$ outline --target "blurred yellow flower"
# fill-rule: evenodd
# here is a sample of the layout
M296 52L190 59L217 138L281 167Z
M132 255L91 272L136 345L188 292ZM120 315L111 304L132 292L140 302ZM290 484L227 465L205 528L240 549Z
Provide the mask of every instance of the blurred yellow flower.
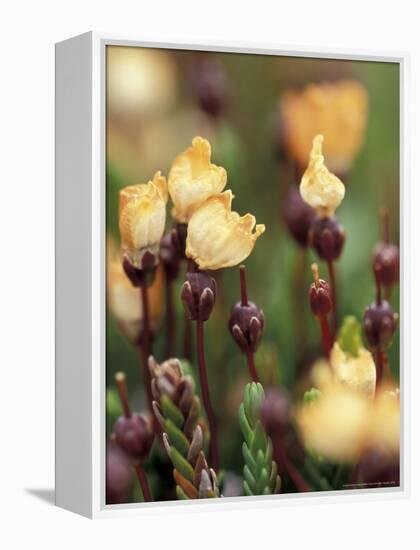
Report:
M176 79L176 66L168 53L148 48L125 47L113 46L107 48L107 95L109 114L114 118L120 115L126 115L134 118L138 125L139 117L145 117L170 107L176 99L177 84Z
M214 195L223 191L227 181L227 175L226 170L222 167L218 167L210 162L211 154L211 147L208 141L200 137L195 137L192 141L192 146L177 156L172 165L168 178L168 185L169 193L174 204L173 215L176 220L181 223L187 223L190 219L192 215L205 200Z
M233 193L229 190L209 198L192 216L188 225L188 229L186 245L186 255L197 263L200 269L216 270L222 268L235 266L245 260L250 254L258 237L266 230L264 225L255 225L256 221L254 216L248 213L241 217L237 212L231 211L231 205L233 197Z
M134 287L124 272L121 259L109 259L108 265L107 282L107 302L111 311L127 338L135 344L142 330L143 310L142 302L139 289ZM148 290L150 323L152 330L156 331L161 324L163 311L163 273L160 267L156 270L156 275L152 285Z
M145 251L148 250L157 256L159 244L164 231L166 218L167 186L165 177L161 176L160 172L156 172L152 180L145 184L139 184L126 187L120 191L119 212L119 225L122 249L134 267L141 268L141 260Z
M281 118L284 128L284 137L289 156L303 169L306 164L314 134L323 134L326 139L325 155L329 166L335 172L341 174L348 170L360 148L363 140L368 112L368 96L365 88L358 81L348 80L344 80L332 83L309 84L302 92L290 91L283 95L280 104Z
M365 446L368 435L369 414L371 405L369 400L357 393L350 391L341 384L331 384L324 388L321 395L315 402L302 406L297 413L297 423L306 448L334 462L355 462L361 454Z
M325 164L325 160L322 151L322 146L324 138L322 135L316 135L313 140L313 145L310 155L308 167L302 177L300 185L300 193L304 201L317 211L318 215L322 217L329 217L333 216L336 209L341 203L345 194L345 188L341 180L329 171Z
M373 411L372 418L370 422L370 442L372 447L384 452L398 455L400 447L400 406L399 391L384 387L381 389L375 400L375 404Z
M361 393L367 397L373 398L375 394L376 378L376 372L375 363L372 354L367 350L361 347L358 351L358 355L354 356L342 350L338 342L335 342L330 355L330 361L336 380L354 390Z

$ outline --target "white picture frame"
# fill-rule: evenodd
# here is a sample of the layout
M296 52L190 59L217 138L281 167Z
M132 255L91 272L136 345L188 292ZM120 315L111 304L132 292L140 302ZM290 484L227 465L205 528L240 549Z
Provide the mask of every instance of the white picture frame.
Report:
M172 513L186 513L187 507L198 506L209 511L220 506L231 508L262 506L298 505L301 498L315 503L327 498L332 502L347 499L359 500L408 497L410 484L409 445L410 362L407 338L410 319L410 282L408 218L410 200L408 122L407 114L409 57L407 53L387 54L378 52L330 50L321 48L311 50L275 45L256 45L239 43L169 44L94 32L90 32L56 44L56 420L56 505L91 518L112 517L131 513L144 515L158 513L164 508L170 508ZM143 504L105 505L105 228L105 49L108 45L229 52L390 62L400 64L400 200L401 272L401 379L401 484L400 488L344 490L339 493L320 493L305 495L280 495L264 497L244 497L197 501L164 502Z

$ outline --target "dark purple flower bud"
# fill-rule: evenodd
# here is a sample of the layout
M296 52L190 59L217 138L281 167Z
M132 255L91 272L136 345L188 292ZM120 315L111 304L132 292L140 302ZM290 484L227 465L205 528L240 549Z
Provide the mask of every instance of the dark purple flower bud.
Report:
M283 216L286 224L292 236L298 244L304 247L308 245L308 237L309 229L316 215L315 211L302 199L299 190L297 186L291 186L288 191L284 200L283 207Z
M332 303L330 287L326 281L322 279L318 279L318 281L311 284L309 290L309 301L312 313L317 316L323 316L327 315L331 312L332 308Z
M269 388L265 393L265 398L261 406L260 413L260 418L267 432L270 436L273 435L286 434L290 425L292 415L291 408L291 401L288 392L283 388Z
M125 273L134 287L140 287L144 285L148 287L152 285L155 276L158 259L151 251L147 251L142 255L141 268L138 268L132 265L126 254L123 258L123 268Z
M216 298L216 281L205 272L198 271L196 272L187 272L185 281L182 287L181 294L181 298L184 304L185 309L190 319L197 321L204 321L208 320L214 306Z
M265 322L263 311L250 301L245 305L240 301L232 308L229 320L229 328L235 341L243 353L255 352L261 340Z
M374 350L384 350L390 345L397 326L398 317L394 312L390 304L386 300L382 300L378 303L377 301L369 305L364 312L363 325L364 334L370 348Z
M362 456L360 460L358 469L359 476L363 482L371 487L383 487L385 483L388 486L399 486L400 482L400 467L398 454L388 452L384 449L368 449Z
M130 494L132 487L132 476L130 463L125 453L114 443L108 443L106 451L106 504L121 504L129 501Z
M389 243L379 242L374 249L372 263L376 272L377 270L378 277L381 284L388 287L398 283L399 279L399 249L396 245Z
M313 221L310 227L308 237L309 243L316 251L320 258L328 262L338 259L341 254L344 244L346 236L343 228L335 217L329 218L316 217Z
M215 118L219 118L226 110L228 100L230 84L225 70L222 64L217 59L205 58L197 61L194 65L192 73L192 80L193 86L200 108L209 115Z
M132 459L142 462L146 459L152 446L154 437L151 423L138 413L132 413L129 417L125 416L118 417L114 427L115 441Z
M165 234L161 240L159 252L160 260L163 266L167 279L172 281L176 279L179 273L180 261L179 247L177 241L177 231L174 229Z

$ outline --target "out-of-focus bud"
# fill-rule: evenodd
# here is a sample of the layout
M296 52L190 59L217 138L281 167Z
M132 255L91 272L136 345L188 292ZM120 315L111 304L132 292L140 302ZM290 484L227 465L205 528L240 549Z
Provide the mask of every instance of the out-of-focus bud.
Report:
M130 417L124 416L119 417L114 426L115 441L134 461L142 463L148 456L153 442L154 436L151 422L142 415L133 412Z
M260 413L260 418L266 430L269 435L284 435L288 430L292 417L292 408L289 393L282 387L280 388L269 388L265 393L265 398L261 406Z
M335 217L331 218L326 218L316 217L311 224L308 237L310 246L314 248L320 258L328 262L338 259L340 257L345 241L346 237L344 229Z
M211 117L218 118L223 115L226 110L228 100L230 84L226 73L221 62L213 58L206 57L195 62L192 73L192 80L194 89L200 108Z
M386 350L390 345L397 326L398 317L394 312L390 304L386 300L381 300L379 303L376 301L369 305L365 310L363 318L363 329L366 340L370 348L374 350Z
M322 279L318 279L318 280L310 285L309 292L309 300L310 306L312 313L316 316L325 316L329 314L332 310L332 306L331 291L328 282Z
M304 201L314 209L320 217L324 218L333 216L337 208L341 203L345 194L345 189L344 185L339 178L329 171L325 164L322 152L322 144L324 139L322 135L316 135L313 140L313 145L308 166L302 177L300 185L300 192Z
M326 139L325 154L328 164L335 173L344 174L350 169L354 159L360 149L364 135L368 111L368 98L366 90L359 82L350 80L344 80L335 82L325 82L318 84L309 84L301 91L287 91L281 99L280 107L285 146L289 157L302 167L305 166L311 146L313 136L317 134L323 134Z
M136 269L144 269L144 254L148 255L146 264L150 264L150 257L154 256L154 263L157 264L159 244L164 232L166 217L167 188L166 180L158 171L150 182L143 184L139 184L126 187L120 191L119 214L119 225L122 249L130 264Z
M251 253L257 239L265 230L265 226L261 224L256 225L256 218L249 213L242 216L231 210L233 195L229 189L228 191L211 197L193 214L188 225L186 256L193 259L202 270L215 270L236 265L244 261Z
M378 272L379 280L384 286L389 287L399 282L399 268L400 262L399 253L399 249L395 244L380 242L375 247L372 262L374 267Z
M223 191L227 181L227 174L225 168L214 165L210 162L211 154L211 147L209 142L201 137L195 137L192 141L192 146L177 156L172 165L168 178L168 185L169 193L174 204L172 215L179 223L188 223L192 215L197 209L201 205L211 196Z
M309 405L305 404L301 407L296 416L298 426L306 448L333 462L344 463L353 463L357 461L363 450L369 434L368 426L371 402L357 393L349 390L340 384L331 384L323 388L321 396Z
M308 235L310 226L316 215L314 209L309 206L302 198L298 189L296 186L291 186L286 195L283 205L283 216L290 233L298 244L304 247L308 245Z
M114 443L108 443L106 451L106 504L120 504L128 502L132 488L132 482L131 465L125 453Z
M165 234L161 240L159 252L159 257L166 275L166 278L171 281L175 280L178 276L180 264L180 256L177 241L177 234L176 229L173 229Z
M235 341L243 353L255 353L261 340L265 322L263 311L254 303L250 301L245 305L238 301L232 309L229 321L229 328Z
M205 321L209 319L211 313L215 303L217 289L215 280L206 273L198 271L199 272L187 272L185 281L182 287L181 294L181 298L188 316L191 320L198 321Z

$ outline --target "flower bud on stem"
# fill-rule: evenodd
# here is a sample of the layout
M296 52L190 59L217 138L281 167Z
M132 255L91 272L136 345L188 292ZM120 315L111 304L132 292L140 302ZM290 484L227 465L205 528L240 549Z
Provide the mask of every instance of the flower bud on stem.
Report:
M144 501L148 502L153 500L151 494L147 478L142 465L143 461L147 458L153 443L153 432L148 424L141 415L136 414L132 415L129 403L125 374L122 371L115 374L115 380L117 385L122 408L124 413L124 417L120 417L117 421L115 427L116 440L119 445L134 461L133 465L137 475L143 495Z
M325 357L329 360L330 352L332 346L333 340L331 336L327 315L332 310L332 303L330 291L330 288L327 282L319 278L318 266L315 262L311 267L314 279L314 283L311 284L309 292L309 299L312 313L318 317L320 325L323 347Z

